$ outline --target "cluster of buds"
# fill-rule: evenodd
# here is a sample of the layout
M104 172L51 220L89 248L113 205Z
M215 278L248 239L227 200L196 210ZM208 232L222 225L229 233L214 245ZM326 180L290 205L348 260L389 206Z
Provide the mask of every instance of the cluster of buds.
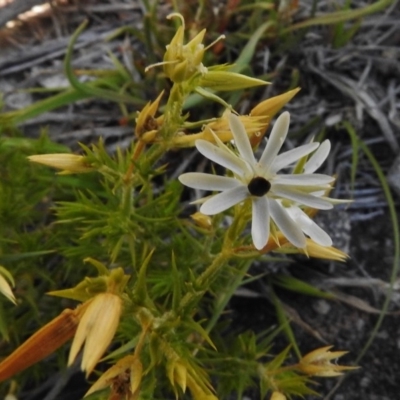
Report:
M163 65L165 74L175 83L186 81L196 73L205 74L207 69L202 63L204 55L206 49L202 42L207 29L204 29L194 37L191 41L184 45L184 37L185 27L184 20L181 14L177 13L173 13L168 16L168 19L176 17L180 18L182 23L168 46L167 44Z

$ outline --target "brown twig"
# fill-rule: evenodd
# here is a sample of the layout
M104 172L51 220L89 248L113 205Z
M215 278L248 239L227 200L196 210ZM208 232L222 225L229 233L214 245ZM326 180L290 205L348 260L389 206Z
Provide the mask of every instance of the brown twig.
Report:
M30 10L33 6L45 3L47 2L43 0L14 0L14 1L1 8L0 17L0 27L4 26L8 22L16 18L18 15Z

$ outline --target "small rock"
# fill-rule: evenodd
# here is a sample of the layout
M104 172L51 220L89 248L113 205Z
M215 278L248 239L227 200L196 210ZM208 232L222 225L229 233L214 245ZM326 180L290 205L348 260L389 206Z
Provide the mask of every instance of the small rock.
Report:
M4 101L7 106L13 109L21 109L28 106L32 104L33 100L32 95L29 93L22 91L14 91L9 93L4 96Z
M38 81L43 87L48 88L62 88L69 87L70 85L68 79L62 74L54 74L50 75L47 75L39 77L38 76Z
M331 307L329 303L325 300L321 299L322 300L317 300L317 301L313 303L313 307L316 312L322 315L325 315L329 313L331 309Z

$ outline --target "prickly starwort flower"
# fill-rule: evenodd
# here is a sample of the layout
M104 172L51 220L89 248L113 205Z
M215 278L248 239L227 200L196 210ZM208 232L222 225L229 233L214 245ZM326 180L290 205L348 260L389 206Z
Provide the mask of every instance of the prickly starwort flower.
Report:
M84 342L83 359L82 357L81 369L89 375L95 367L113 338L118 325L122 309L122 301L120 297L112 293L105 292L97 295L92 299L79 323L79 325L72 344L69 356L68 364L71 365L75 359Z
M266 245L270 234L270 219L272 219L278 228L293 245L300 248L306 248L306 236L319 237L318 241L328 247L331 243L329 236L310 220L303 215L299 205L323 210L332 209L332 203L322 195L328 189L334 178L327 175L313 173L325 159L329 151L329 140L321 144L312 142L278 155L287 135L290 119L289 113L285 112L277 119L260 159L256 161L244 126L236 115L230 113L229 122L239 156L233 152L215 136L216 146L204 140L196 140L196 147L204 156L232 171L234 176L227 177L201 173L185 173L179 177L180 182L192 188L222 192L205 199L199 211L207 215L212 215L222 212L247 199L252 199L252 238L255 247L260 250ZM279 174L280 171L315 151L300 174ZM293 207L289 212L287 207Z
M333 351L335 352L328 351L334 346L327 346L315 350L309 353L303 357L300 361L298 365L299 370L305 374L313 376L330 377L342 375L342 371L349 370L358 369L358 367L342 366L332 363L331 361L341 357L349 352L345 351Z

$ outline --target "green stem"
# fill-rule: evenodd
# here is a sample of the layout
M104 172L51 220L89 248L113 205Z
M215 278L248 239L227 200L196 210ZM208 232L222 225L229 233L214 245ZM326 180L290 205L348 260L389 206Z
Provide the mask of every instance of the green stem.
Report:
M207 333L211 332L211 331L219 319L227 304L230 300L237 289L242 283L243 279L247 272L251 264L251 261L246 261L240 269L238 273L227 287L227 289L221 293L215 304L216 304L213 314L207 325L205 329Z

